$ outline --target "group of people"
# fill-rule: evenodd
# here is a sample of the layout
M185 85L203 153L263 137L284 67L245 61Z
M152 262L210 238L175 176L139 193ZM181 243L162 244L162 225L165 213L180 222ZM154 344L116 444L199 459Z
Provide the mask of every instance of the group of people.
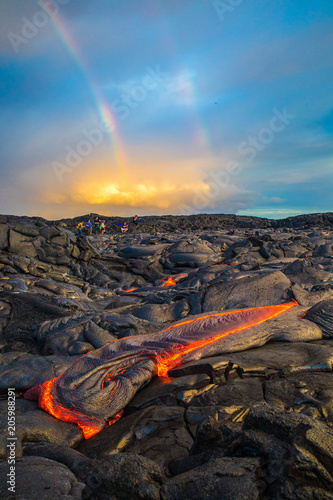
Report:
M105 234L106 229L106 225L104 220L101 221L98 216L94 218L93 222L89 219L84 225L84 221L80 221L77 226L78 236L82 236L84 228L86 228L87 234L90 236L92 236L94 228L94 234L99 234L97 233ZM127 232L129 227L127 223L123 222L124 223L119 223L120 227L121 233ZM140 220L136 214L133 218L133 224L138 225Z
M95 218L92 223L90 219L84 224L84 221L80 221L77 226L78 232L78 236L82 236L83 232L83 229L86 228L88 236L92 236L93 232L93 228L95 234L96 234L100 233L99 232L104 235L106 228L105 220L100 220L99 217L95 217Z
M129 227L127 223L126 224L126 220L125 222L119 224L117 224L121 226L120 228L122 233L123 233L127 232ZM133 221L132 221L134 225L138 225L139 223L139 219L137 215L136 214L133 218Z

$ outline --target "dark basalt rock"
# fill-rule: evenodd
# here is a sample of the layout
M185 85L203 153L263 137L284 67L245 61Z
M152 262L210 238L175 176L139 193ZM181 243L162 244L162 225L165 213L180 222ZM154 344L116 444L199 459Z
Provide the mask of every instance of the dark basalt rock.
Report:
M190 310L190 308L186 300L185 299L169 304L143 304L132 309L131 308L131 313L135 316L148 321L157 323L158 322L167 322L169 323L187 316Z
M82 431L75 425L66 423L59 420L39 409L37 405L31 402L18 399L16 402L15 415L15 457L22 457L23 447L26 443L38 441L62 445L74 446L82 440ZM0 459L5 459L8 455L8 432L7 401L0 401L1 426L0 427Z
M252 405L258 404L264 401L264 397L262 385L258 378L253 378L241 379L237 378L229 382L218 386L210 390L205 392L200 396L191 401L191 406L210 406L214 407L218 406L227 409L232 413L242 408L248 408Z
M135 439L128 443L126 447L126 451L138 454L154 461L159 464L162 469L167 473L169 463L173 461L185 458L188 454L193 444L193 437L188 431L184 418L184 409L177 407L173 407L157 406L149 415L145 415L135 429L134 433Z
M324 337L329 338L333 337L333 299L325 300L318 303L313 306L306 314L305 318L317 324L323 331Z
M214 377L224 374L228 379L227 372L230 373L230 368L239 367L239 372L243 377L257 375L269 376L271 374L279 372L289 375L295 373L323 371L331 372L333 363L333 346L329 343L318 342L276 343L268 344L259 348L253 349L246 351L213 357L199 360L185 364L170 371L169 375L173 377L181 376L198 373L207 373L214 381Z
M22 235L14 230L10 229L9 232L9 243L8 248L11 253L29 257L33 258L37 257L37 253L35 248L29 236Z
M80 313L76 315L63 317L59 319L43 322L34 333L34 337L45 355L75 355L75 350L80 350L76 354L83 354L108 343L124 337L132 336L150 332L154 332L160 328L160 324L152 323L129 314L104 313L94 312Z
M12 340L19 325L32 326L44 320L49 319L57 318L65 316L65 311L59 307L55 306L47 297L38 297L28 293L21 293L18 295L14 293L6 292L2 292L0 295L1 300L5 302L11 306L11 314L10 321L6 330L8 337Z
M89 494L94 498L113 498L121 500L133 499L134 500L159 500L161 487L165 479L163 472L156 463L139 455L123 453L117 456L111 456L97 462L94 469L87 475L86 480L87 488L83 491L84 497L89 498Z
M103 430L98 434L78 446L80 452L92 458L101 458L124 451L141 455L154 461L166 472L168 471L168 463L185 458L188 454L193 444L193 436L189 433L184 420L184 409L176 406L165 406L151 406L123 418L110 427Z
M210 383L210 377L203 373L201 374L184 376L173 379L169 378L166 380L163 378L154 378L151 383L136 394L127 407L127 411L130 412L134 409L144 408L153 404L157 404L161 403L171 405L175 405L181 401L189 401L189 392L193 394L193 397L206 388Z
M282 303L288 300L290 296L290 291L291 283L282 272L279 271L262 276L260 275L253 278L244 277L243 279L239 279L235 282L222 282L213 284L209 286L204 297L203 306L203 311L243 308L248 307L258 307Z
M314 286L307 289L303 288L297 284L292 287L292 292L295 298L300 305L308 307L311 307L324 300L333 299L333 287L331 283L330 285L318 287Z
M325 489L332 494L333 490L332 462L333 452L333 432L328 426L305 415L288 413L266 405L260 405L251 409L245 419L244 429L251 429L275 436L284 444L286 451L284 460L280 461L281 477L271 488L273 498L298 498L292 491L294 486L301 498L320 498L320 492L325 499L330 497L330 493L324 494ZM287 474L290 479L285 483L283 477ZM304 489L299 487L303 483Z
M106 235L76 237L76 225L81 217L53 222L34 217L1 216L0 226L0 387L3 397L0 403L1 498L10 498L6 483L8 470L6 458L8 430L6 393L8 386L16 388L16 462L17 498L48 498L137 499L165 500L181 498L257 498L261 500L333 499L333 376L333 260L333 214L315 214L275 221L230 215L199 214L192 216L146 216L135 227L129 218L129 233L121 235L117 224L125 218L105 217L107 228ZM70 374L74 363L88 350L89 367L79 361L76 368L83 367L80 382L73 376L74 399L83 394L85 405L92 386L96 385L96 398L91 405L99 419L105 408L97 370L94 380L90 379L99 351L112 349L106 346L133 346L130 370L120 367L118 382L126 394L116 398L120 410L125 406L121 419L87 440L77 425L58 420L39 408L36 402L23 399L20 393L66 372ZM168 378L154 378L146 385L156 368L151 359L142 358L142 335L160 347L155 335L170 326L215 311L220 312L289 302L294 297L300 304L282 315L251 328L241 338L202 348L203 359L194 359L172 369ZM142 389L128 396L126 386L128 379ZM130 363L128 353L121 351L122 363Z
M71 357L65 356L36 356L31 354L15 352L0 354L0 392L2 393L6 391L8 387L15 387L16 390L23 392L37 384L41 384L46 381L59 376L67 370L77 358L75 356Z
M78 450L73 449L66 445L59 445L43 442L28 444L24 447L24 456L30 456L41 457L63 464L71 470L80 481L85 482L87 476L95 466L96 462L77 451Z
M8 249L9 242L8 239L9 230L7 225L1 224L0 225L0 251Z
M24 457L17 460L15 466L15 494L8 490L8 462L0 463L0 495L3 500L11 500L15 498L25 499L56 500L62 499L67 500L81 500L85 484L78 481L74 474L68 468L61 464L45 458L35 457Z
M161 496L163 500L182 500L188 498L195 498L199 500L219 500L222 498L226 500L258 500L260 497L260 484L257 478L260 477L260 463L259 459L253 458L243 458L235 459L227 457L223 457L213 459L209 462L190 471L179 475L167 482L163 488Z
M207 242L202 240L195 241L180 241L171 245L160 260L164 267L171 269L177 267L199 267L216 262L220 259L220 254L214 247Z
M147 257L155 257L161 255L162 253L169 245L165 244L159 244L154 245L139 245L135 247L126 247L120 250L118 256L128 259L139 259Z
M311 286L313 282L314 283L320 282L333 279L333 273L322 270L315 266L308 260L297 260L287 266L284 270L284 274L291 280L293 284L306 284Z
M85 487L81 498L115 498L121 500L126 500L129 498L137 500L160 500L160 489L165 479L163 472L157 464L141 456L133 454L126 453L116 456L105 457L104 459L94 460L88 458L77 451L64 446L60 446L45 443L38 445L27 445L24 450L25 455L45 458L62 464L69 468L80 482L85 483Z

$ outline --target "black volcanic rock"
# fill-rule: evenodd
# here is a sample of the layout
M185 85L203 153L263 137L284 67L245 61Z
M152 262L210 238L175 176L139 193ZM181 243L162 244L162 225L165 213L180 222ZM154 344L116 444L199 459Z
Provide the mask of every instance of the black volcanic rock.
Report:
M203 311L244 308L249 307L257 307L282 303L288 300L290 293L291 283L287 277L280 271L264 275L260 274L251 278L247 276L234 282L217 282L208 287L203 302Z
M38 217L0 216L0 387L3 399L0 403L0 449L1 453L0 474L5 485L7 471L6 446L8 440L7 391L9 386L15 388L16 412L17 491L21 498L53 498L171 499L191 498L326 499L333 499L332 440L333 418L333 213L306 215L279 220L272 220L223 214L201 214L189 216L145 216L136 227L129 218L99 216L107 223L106 235L77 237L77 221L93 219L94 214L51 222ZM193 316L289 302L294 297L300 305L251 329L248 345L244 331L243 351L230 352L180 365L171 370L168 377L155 378L132 397L119 420L87 440L77 425L59 420L39 408L36 403L21 398L25 390L61 375L83 354L124 338L156 333ZM129 224L129 233L122 235L117 224L125 219ZM1 498L9 498L7 488L2 487ZM214 352L207 346L201 349L208 355ZM263 339L272 341L260 348ZM36 477L42 478L36 487Z
M226 457L222 457L213 459L205 464L197 467L190 471L179 475L167 482L162 490L162 496L163 500L182 500L188 498L195 498L199 500L218 500L222 499L229 500L258 500L260 497L260 462L258 458L241 458L237 459Z
M305 317L311 321L319 325L323 332L325 337L329 338L333 338L333 299L325 300L318 303L313 306L307 313Z
M80 500L85 487L84 483L78 481L75 476L68 468L63 465L48 459L37 457L24 457L17 460L15 466L16 477L15 482L15 494L8 490L8 463L4 462L0 464L0 495L3 500L10 500L14 498L26 499L55 500L63 499L66 500Z
M65 224L68 228L75 229L78 223L82 220L88 220L98 215L100 219L105 220L107 227L107 232L115 234L120 232L118 223L125 221L129 224L131 232L135 234L161 232L191 232L195 230L211 230L231 228L265 229L292 228L323 228L332 227L333 223L333 213L324 213L322 214L315 214L303 215L277 220L246 216L238 216L230 214L203 214L184 216L173 216L169 215L161 216L146 216L140 217L140 222L138 226L132 225L132 218L126 217L111 217L103 215L93 214L88 214L70 219L62 219L54 222L56 225L60 223ZM2 216L2 221L20 221L21 218L13 216Z

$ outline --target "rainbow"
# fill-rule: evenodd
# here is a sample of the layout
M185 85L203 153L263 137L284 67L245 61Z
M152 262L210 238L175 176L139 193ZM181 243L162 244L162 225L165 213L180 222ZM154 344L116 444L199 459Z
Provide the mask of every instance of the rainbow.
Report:
M125 156L123 152L122 142L117 131L117 125L115 117L110 107L101 94L98 86L91 75L89 69L77 44L65 23L64 19L60 16L59 11L55 13L50 8L47 0L40 0L39 4L49 17L54 28L58 36L62 42L65 48L72 58L78 68L91 91L91 93L101 127L107 136L113 158L117 166L119 177L123 185L126 185L126 163Z

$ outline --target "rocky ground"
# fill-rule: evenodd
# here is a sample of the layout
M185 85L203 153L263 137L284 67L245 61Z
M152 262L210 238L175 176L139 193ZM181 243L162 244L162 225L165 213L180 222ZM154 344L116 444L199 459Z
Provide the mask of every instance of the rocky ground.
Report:
M0 386L1 390L0 477L0 498L153 500L208 499L293 499L310 500L333 499L333 214L317 214L279 221L214 215L144 218L125 235L119 235L118 218L107 218L107 234L78 238L73 232L78 219L48 222L40 218L2 216L0 227ZM132 399L120 420L86 441L79 426L58 420L39 408L37 403L21 397L27 389L60 375L82 355L119 338L157 332L179 320L203 313L280 304L296 298L298 305L288 312L261 325L258 331L273 332L276 341L257 348L207 358L174 368L167 378L155 378ZM16 388L16 493L8 491L8 448L7 387ZM171 276L175 284L164 286Z

